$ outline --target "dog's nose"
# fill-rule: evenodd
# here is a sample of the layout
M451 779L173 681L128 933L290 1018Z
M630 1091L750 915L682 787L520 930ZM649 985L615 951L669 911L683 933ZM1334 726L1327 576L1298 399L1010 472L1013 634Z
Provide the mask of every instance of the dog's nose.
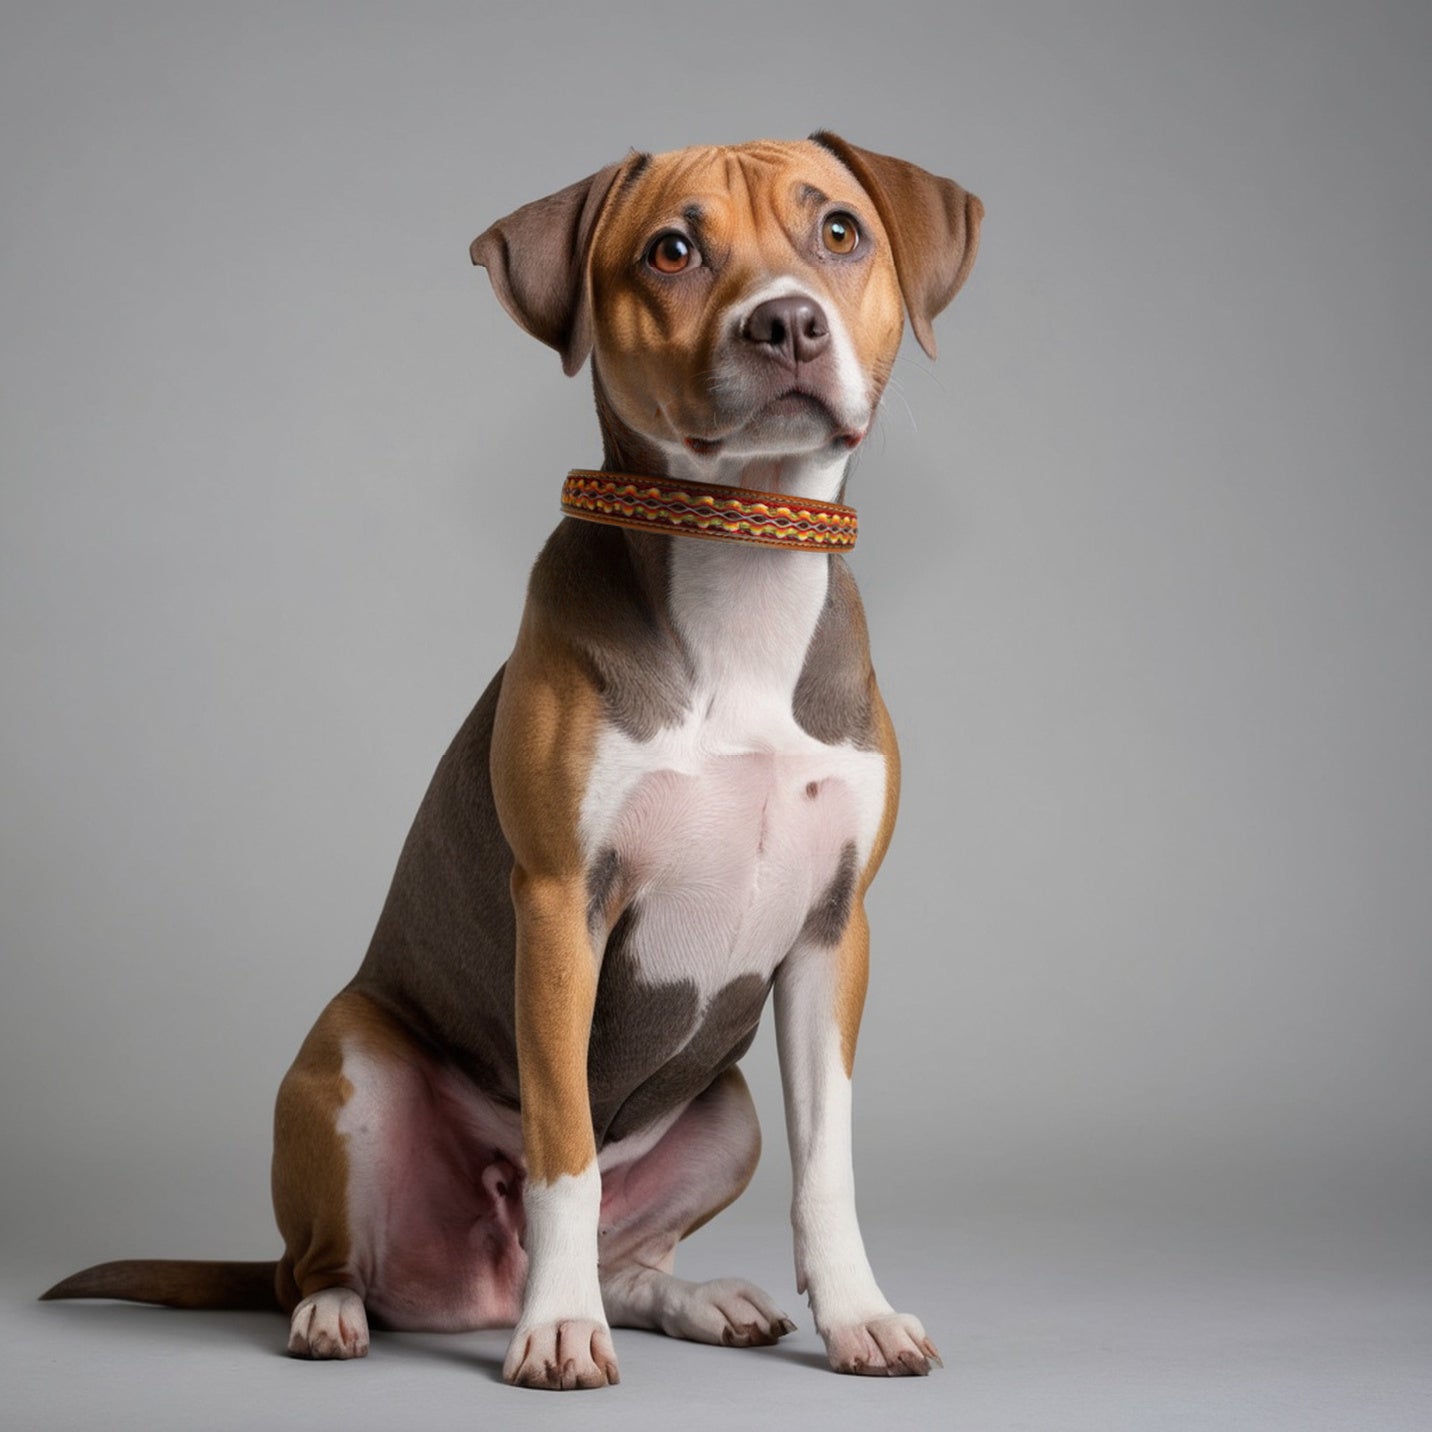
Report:
M752 310L743 327L743 336L752 343L768 347L774 353L792 365L811 361L827 348L830 337L828 320L821 306L808 296L789 295L765 301Z

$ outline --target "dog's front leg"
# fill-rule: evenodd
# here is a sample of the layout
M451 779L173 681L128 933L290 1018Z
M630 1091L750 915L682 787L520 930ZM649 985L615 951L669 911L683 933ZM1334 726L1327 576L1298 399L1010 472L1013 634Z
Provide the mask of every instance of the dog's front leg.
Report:
M588 1097L586 1060L599 968L587 926L585 886L577 881L534 877L515 868L511 885L517 921L516 1022L526 1180L524 1195L528 1273L521 1314L503 1367L504 1380L524 1386L551 1388L599 1387L620 1380L598 1281L598 1226L602 1190Z
M521 1314L502 1371L507 1382L545 1388L597 1387L618 1381L617 1365L598 1283L598 1230L601 1188L587 1082L587 1056L600 967L599 946L589 925L586 862L579 834L581 805L599 721L600 700L587 671L538 604L530 603L513 653L505 669L494 724L490 766L494 806L513 855L511 890L515 920L515 1029L526 1179L524 1197L528 1270Z
M777 1034L793 1173L792 1215L798 1288L806 1292L831 1365L838 1371L883 1376L925 1374L938 1355L917 1318L895 1312L878 1287L864 1249L856 1214L851 1140L852 1070L856 1032L865 995L868 960L868 923L858 897L837 945L805 940L782 962L775 979Z

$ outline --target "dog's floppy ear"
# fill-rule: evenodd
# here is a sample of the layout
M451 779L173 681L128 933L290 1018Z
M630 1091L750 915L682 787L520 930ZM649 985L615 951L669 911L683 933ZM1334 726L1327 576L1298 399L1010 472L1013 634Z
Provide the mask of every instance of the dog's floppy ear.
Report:
M906 161L861 149L827 130L811 135L812 140L836 155L855 175L872 200L889 235L901 290L914 334L925 352L933 359L937 352L931 320L948 305L967 277L975 259L984 207L978 198L950 180L936 176Z
M497 298L522 328L560 353L566 375L578 372L593 346L587 272L591 236L607 195L623 165L618 162L543 199L528 204L489 227L469 246L472 263L486 268Z

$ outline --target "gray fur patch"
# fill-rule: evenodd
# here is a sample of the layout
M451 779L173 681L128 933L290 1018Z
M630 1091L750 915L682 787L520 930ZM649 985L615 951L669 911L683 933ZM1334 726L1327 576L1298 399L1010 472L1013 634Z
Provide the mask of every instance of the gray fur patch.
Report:
M635 740L648 741L663 728L680 724L690 704L693 668L667 613L669 539L567 518L557 527L540 554L532 574L529 602L543 611L559 615L561 632L589 664L609 719Z
M599 1146L641 1130L662 1115L689 1102L745 1053L756 1031L769 989L769 980L753 974L740 976L720 989L700 1011L697 989L691 980L652 985L640 979L632 946L640 915L630 906L615 925L603 961L589 1046L588 1079L594 1130Z
M491 791L490 754L492 728L505 666L493 679L441 759L410 830L365 959L349 987L369 995L398 1016L429 1047L445 1055L491 1097L516 1108L518 1101L514 981L515 917L510 892L512 854L498 822Z
M832 745L847 742L865 751L878 746L873 695L874 684L865 619L856 584L843 557L832 555L826 601L818 620L793 697L793 713L799 725L812 737Z
M802 927L800 941L825 946L835 946L843 936L849 919L857 874L856 865L857 854L855 845L852 840L843 847L836 871L829 884L811 908Z
M620 861L615 849L608 849L600 853L587 874L588 905L587 914L589 930L599 931L620 875Z

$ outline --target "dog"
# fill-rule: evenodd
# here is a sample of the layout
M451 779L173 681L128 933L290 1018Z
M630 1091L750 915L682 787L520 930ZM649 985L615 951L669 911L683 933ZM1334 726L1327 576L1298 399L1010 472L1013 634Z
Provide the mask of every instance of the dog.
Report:
M617 1383L613 1324L734 1347L772 1343L795 1327L764 1291L738 1278L695 1284L673 1275L677 1243L740 1195L757 1165L761 1135L739 1061L772 989L792 1167L795 1270L835 1370L876 1375L924 1375L939 1356L920 1322L886 1301L867 1262L854 1208L850 1083L868 972L867 890L890 842L899 791L898 747L872 669L860 598L843 554L855 540L855 513L838 499L890 375L907 316L918 343L934 358L932 322L968 277L984 207L958 184L823 131L810 138L629 156L492 224L470 247L506 311L575 373L590 359L603 443L603 468L567 477L562 520L537 558L514 648L441 759L407 838L369 949L355 977L323 1010L277 1094L272 1184L284 1255L277 1263L118 1262L66 1278L44 1297L113 1297L192 1307L279 1306L291 1315L289 1352L316 1359L363 1357L372 1326L450 1331L515 1325L502 1376L518 1386L571 1389Z

